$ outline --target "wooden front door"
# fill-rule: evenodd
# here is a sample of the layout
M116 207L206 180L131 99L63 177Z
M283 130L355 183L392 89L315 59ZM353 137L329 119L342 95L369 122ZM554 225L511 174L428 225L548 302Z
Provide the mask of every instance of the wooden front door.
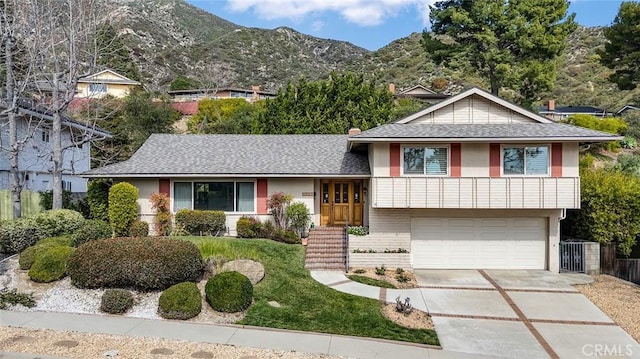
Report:
M359 226L363 225L363 210L364 206L363 195L363 180L321 180L321 225L338 225L342 226L347 225Z

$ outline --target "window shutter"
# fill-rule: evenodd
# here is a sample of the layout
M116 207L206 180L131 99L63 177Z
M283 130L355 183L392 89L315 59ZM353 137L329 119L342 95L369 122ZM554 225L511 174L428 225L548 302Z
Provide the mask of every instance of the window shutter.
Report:
M256 187L257 187L256 191L257 203L257 214L268 214L267 202L268 198L268 193L267 178L261 178L257 180Z
M400 144L396 143L391 143L390 146L390 162L389 160L390 166L390 176L393 177L399 177L400 175Z
M491 143L490 146L489 162L490 170L490 177L501 177L501 151L500 144L495 143Z
M562 156L563 148L562 143L552 143L551 150L551 173L552 177L562 177L562 164L563 160Z
M168 208L171 208L171 192L170 187L171 187L170 183L170 179L166 179L162 178L160 179L159 180L159 188L158 193L163 193L167 196L168 200Z
M451 151L450 156L450 177L461 177L461 143L452 143L450 147Z

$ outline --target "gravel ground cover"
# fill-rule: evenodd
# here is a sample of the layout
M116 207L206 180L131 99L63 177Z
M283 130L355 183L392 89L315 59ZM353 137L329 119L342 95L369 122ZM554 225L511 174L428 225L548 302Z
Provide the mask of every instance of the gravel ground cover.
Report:
M274 358L297 359L328 359L337 357L324 355L251 348L214 344L152 338L130 337L69 332L60 332L49 330L0 327L0 350L4 351L71 358L105 358L109 357L124 358L195 358L210 359L214 358L227 359L270 359Z
M576 285L576 288L613 320L623 329L636 340L640 342L640 286L624 281L612 276L606 275L595 275L593 283L582 285Z

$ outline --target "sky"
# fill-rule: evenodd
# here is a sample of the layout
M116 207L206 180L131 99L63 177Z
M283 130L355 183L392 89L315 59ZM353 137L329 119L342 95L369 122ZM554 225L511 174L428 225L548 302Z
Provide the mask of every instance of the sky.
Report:
M191 4L241 26L272 29L282 26L286 26L308 35L324 38L346 41L369 50L376 50L395 40L415 32L422 32L428 25L428 6L439 0L186 0ZM607 26L612 23L618 11L621 0L572 0L568 13L576 13L576 22L584 26Z

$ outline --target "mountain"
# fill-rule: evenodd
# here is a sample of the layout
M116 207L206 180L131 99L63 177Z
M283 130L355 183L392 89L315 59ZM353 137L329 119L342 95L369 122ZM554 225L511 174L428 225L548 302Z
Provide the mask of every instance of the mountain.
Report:
M111 17L111 22L132 54L132 59L137 65L146 84L153 89L165 89L178 74L213 82L220 87L229 85L247 87L255 84L267 89L275 89L290 79L296 79L300 76L315 79L342 68L348 63L362 59L369 51L346 42L318 38L302 34L290 28L282 27L272 30L245 27L237 25L199 9L181 0L116 0L103 3Z
M420 43L422 33L415 33L392 42L379 50L371 52L347 42L318 38L300 33L290 28L282 27L271 30L239 26L195 7L182 0L114 0L103 3L112 23L132 55L132 61L138 66L144 83L149 89L166 91L171 81L179 74L201 80L208 85L248 87L258 85L265 89L275 90L290 80L303 76L312 80L324 77L334 70L362 73L381 84L395 83L398 89L421 83L440 92L452 94L470 86L488 87L483 79L463 71L436 65L427 58ZM580 27L567 39L567 47L558 67L558 79L554 90L540 94L539 103L555 98L557 105L589 105L615 111L628 103L637 103L636 99L640 99L640 90L622 91L606 80L611 71L599 64L596 49L603 47L605 40L602 27L588 28Z

